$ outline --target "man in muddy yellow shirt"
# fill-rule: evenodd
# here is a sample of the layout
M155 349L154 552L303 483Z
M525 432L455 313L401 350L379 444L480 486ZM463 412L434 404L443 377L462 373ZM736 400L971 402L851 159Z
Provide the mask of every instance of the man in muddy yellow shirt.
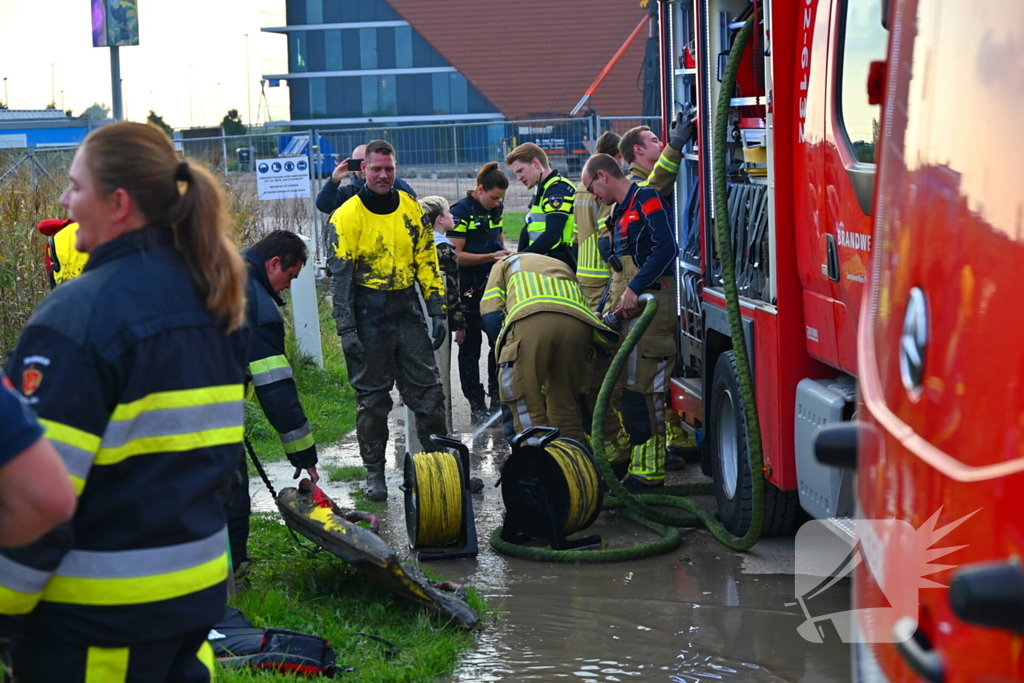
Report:
M362 167L367 185L332 215L335 260L331 263L334 318L346 358L349 378L357 399L357 434L361 456L367 469L366 497L377 502L387 498L384 470L388 434L387 417L393 404L389 393L396 382L405 404L415 413L419 442L429 444L430 434L446 434L443 404L443 393L433 353L446 339L444 291L431 228L423 224L421 207L408 193L394 188L396 171L395 150L388 142L379 140L368 143ZM419 301L421 292L431 319L433 344L428 336Z

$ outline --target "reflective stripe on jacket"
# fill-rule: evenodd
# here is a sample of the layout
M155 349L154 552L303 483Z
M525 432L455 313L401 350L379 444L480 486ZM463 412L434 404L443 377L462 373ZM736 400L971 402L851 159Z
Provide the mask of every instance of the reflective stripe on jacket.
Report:
M556 171L552 172L538 187L526 217L526 226L528 233L528 246L533 245L545 232L549 216L566 219L557 241L550 247L549 251L563 244L571 246L574 241L575 230L573 216L573 206L575 191L574 185Z

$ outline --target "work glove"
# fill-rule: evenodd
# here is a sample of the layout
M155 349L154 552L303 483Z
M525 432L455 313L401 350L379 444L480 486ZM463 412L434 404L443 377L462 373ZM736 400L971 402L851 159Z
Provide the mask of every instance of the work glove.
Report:
M696 127L693 121L684 120L684 113L680 111L670 125L669 132L669 145L678 152L681 152L684 146L695 138L696 134Z
M350 329L343 331L339 330L338 333L341 338L344 354L347 360L361 364L364 352L364 348L355 329Z
M432 326L432 331L431 335L433 339L432 349L436 351L442 346L446 338L447 332L445 328L445 321L443 316L431 316Z

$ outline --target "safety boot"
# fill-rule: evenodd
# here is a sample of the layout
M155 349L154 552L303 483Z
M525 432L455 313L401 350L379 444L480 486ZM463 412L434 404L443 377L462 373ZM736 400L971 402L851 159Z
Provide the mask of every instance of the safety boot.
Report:
M367 500L379 502L387 500L387 489L383 465L382 462L379 468L367 469L367 475L366 482L363 488L364 494Z
M490 415L487 408L486 402L483 397L470 399L471 419L471 423L473 426L477 426L486 422Z

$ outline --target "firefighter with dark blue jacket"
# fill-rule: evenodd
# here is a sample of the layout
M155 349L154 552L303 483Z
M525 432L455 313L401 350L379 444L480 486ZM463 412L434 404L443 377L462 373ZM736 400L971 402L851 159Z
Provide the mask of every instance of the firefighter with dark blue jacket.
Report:
M501 409L493 345L488 356L487 397L480 380L480 353L484 335L480 309L480 305L493 264L508 255L502 225L503 199L509 185L508 177L498 168L497 162L490 162L482 167L476 178L476 188L450 208L456 226L446 234L455 248L459 263L459 276L462 302L466 320L465 338L459 349L458 364L463 393L470 404L472 421L475 425L486 420L488 413L486 398L491 397L490 412Z
M15 634L10 658L18 681L74 681L204 682L213 679L213 654L206 637L225 611L228 571L224 498L242 452L244 383L247 337L244 327L245 267L230 238L230 222L217 181L203 169L179 161L167 135L150 125L120 122L92 131L76 154L62 202L79 225L77 248L91 255L82 275L56 288L33 314L5 366L38 416L46 437L61 455L79 499L73 519L29 545L0 552L0 624Z
M624 483L629 490L642 492L664 484L666 447L666 393L675 362L676 348L675 342L676 312L674 265L678 250L665 201L656 189L629 182L615 158L599 153L589 159L582 174L595 198L605 204L618 204L611 217L613 254L611 283L604 313L614 312L621 324L623 335L639 313L639 296L651 292L658 300L658 312L630 355L625 367L622 407L623 422L633 446L628 478Z
M575 186L567 179L550 167L547 153L534 143L523 143L514 149L506 158L506 163L519 181L534 193L520 238L518 253L538 253L559 259L574 271L576 267L576 234L573 213Z
M247 325L251 333L247 370L247 375L254 387L256 396L271 426L277 431L287 458L295 469L293 479L305 470L314 484L318 481L316 448L309 424L299 398L291 367L285 355L285 333L284 320L280 310L285 303L279 296L299 274L308 259L307 248L299 236L287 230L278 230L268 234L252 247L242 252L248 266L247 305ZM247 466L243 458L238 467L227 504L228 523L233 568L238 579L244 573L248 559L246 547L249 530L250 503Z

